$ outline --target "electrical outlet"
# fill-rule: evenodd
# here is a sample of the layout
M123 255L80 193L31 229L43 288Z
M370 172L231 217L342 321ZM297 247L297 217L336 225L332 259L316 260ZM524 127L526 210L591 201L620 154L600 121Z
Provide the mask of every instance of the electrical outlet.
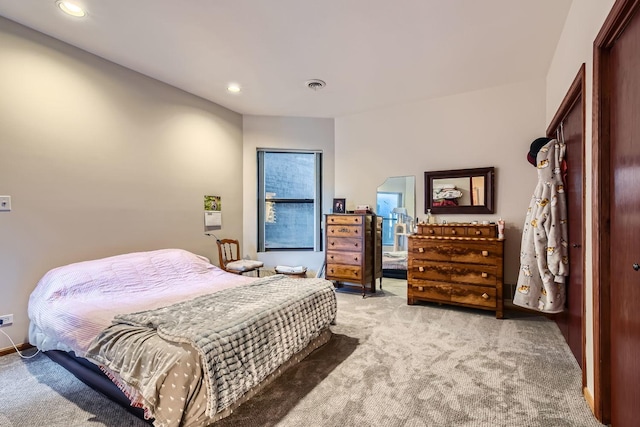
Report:
M11 211L11 196L0 196L0 211Z
M0 316L0 327L7 326L13 323L13 314L7 314L9 315L4 315Z

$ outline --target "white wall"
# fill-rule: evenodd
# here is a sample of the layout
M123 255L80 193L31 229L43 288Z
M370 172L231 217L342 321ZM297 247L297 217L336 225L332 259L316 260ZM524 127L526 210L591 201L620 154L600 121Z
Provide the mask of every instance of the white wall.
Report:
M593 374L594 370L593 351L593 278L591 274L593 270L592 231L592 208L592 133L593 43L602 25L613 5L615 0L583 0L573 2L547 76L546 92L547 96L546 107L546 122L550 123L575 77L582 63L585 63L585 84L586 90L585 99L585 152L586 156L585 163L586 178L585 187L586 224L585 245L585 297L586 313L585 317L586 333L586 354L587 388L593 397L594 385Z
M232 236L242 233L242 117L236 113L101 59L0 17L0 194L12 196L13 211L0 213L0 314L14 313L15 325L3 328L17 344L27 342L27 304L30 293L41 276L51 268L64 264L127 252L172 247L184 248L217 260L214 241L203 234L203 195L222 195L225 231ZM10 347L9 341L0 334L0 348Z
M266 266L287 265L305 265L310 271L316 271L323 265L325 252L293 251L257 253L257 156L256 152L257 148L322 150L323 156L323 213L330 213L333 196L334 182L334 119L284 117L262 116L244 116L243 125L244 151L244 180L243 184L244 208L243 253L264 261Z
M422 101L336 119L336 196L347 198L347 208L351 209L357 204L369 204L375 207L376 189L388 176L416 175L416 207L418 219L425 220L424 197L424 171L495 166L496 170L496 198L495 215L459 215L437 216L438 221L498 220L501 216L506 222L505 283L514 283L517 279L521 232L528 204L537 180L537 170L527 162L526 157L531 141L545 134L545 87L542 79L486 89L443 98Z

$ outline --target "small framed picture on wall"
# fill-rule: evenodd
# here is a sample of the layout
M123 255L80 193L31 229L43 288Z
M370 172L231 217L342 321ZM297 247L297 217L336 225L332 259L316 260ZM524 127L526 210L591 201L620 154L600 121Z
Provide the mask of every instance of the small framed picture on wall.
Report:
M346 199L342 198L334 198L333 201L333 213L345 213L345 203Z

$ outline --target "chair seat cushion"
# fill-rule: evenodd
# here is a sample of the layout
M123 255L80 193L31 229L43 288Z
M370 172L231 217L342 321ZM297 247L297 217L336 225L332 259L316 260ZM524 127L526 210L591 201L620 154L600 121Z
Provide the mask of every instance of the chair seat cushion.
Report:
M264 264L263 262L254 260L239 260L237 261L233 261L226 264L226 269L236 271L247 271L255 269L263 266Z

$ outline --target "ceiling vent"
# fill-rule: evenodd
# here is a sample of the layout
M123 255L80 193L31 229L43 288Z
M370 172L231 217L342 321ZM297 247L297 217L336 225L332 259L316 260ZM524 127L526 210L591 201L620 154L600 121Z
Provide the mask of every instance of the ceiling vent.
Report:
M326 83L322 80L318 79L312 79L307 81L306 80L305 84L308 88L313 90L316 91L321 89L325 87Z

